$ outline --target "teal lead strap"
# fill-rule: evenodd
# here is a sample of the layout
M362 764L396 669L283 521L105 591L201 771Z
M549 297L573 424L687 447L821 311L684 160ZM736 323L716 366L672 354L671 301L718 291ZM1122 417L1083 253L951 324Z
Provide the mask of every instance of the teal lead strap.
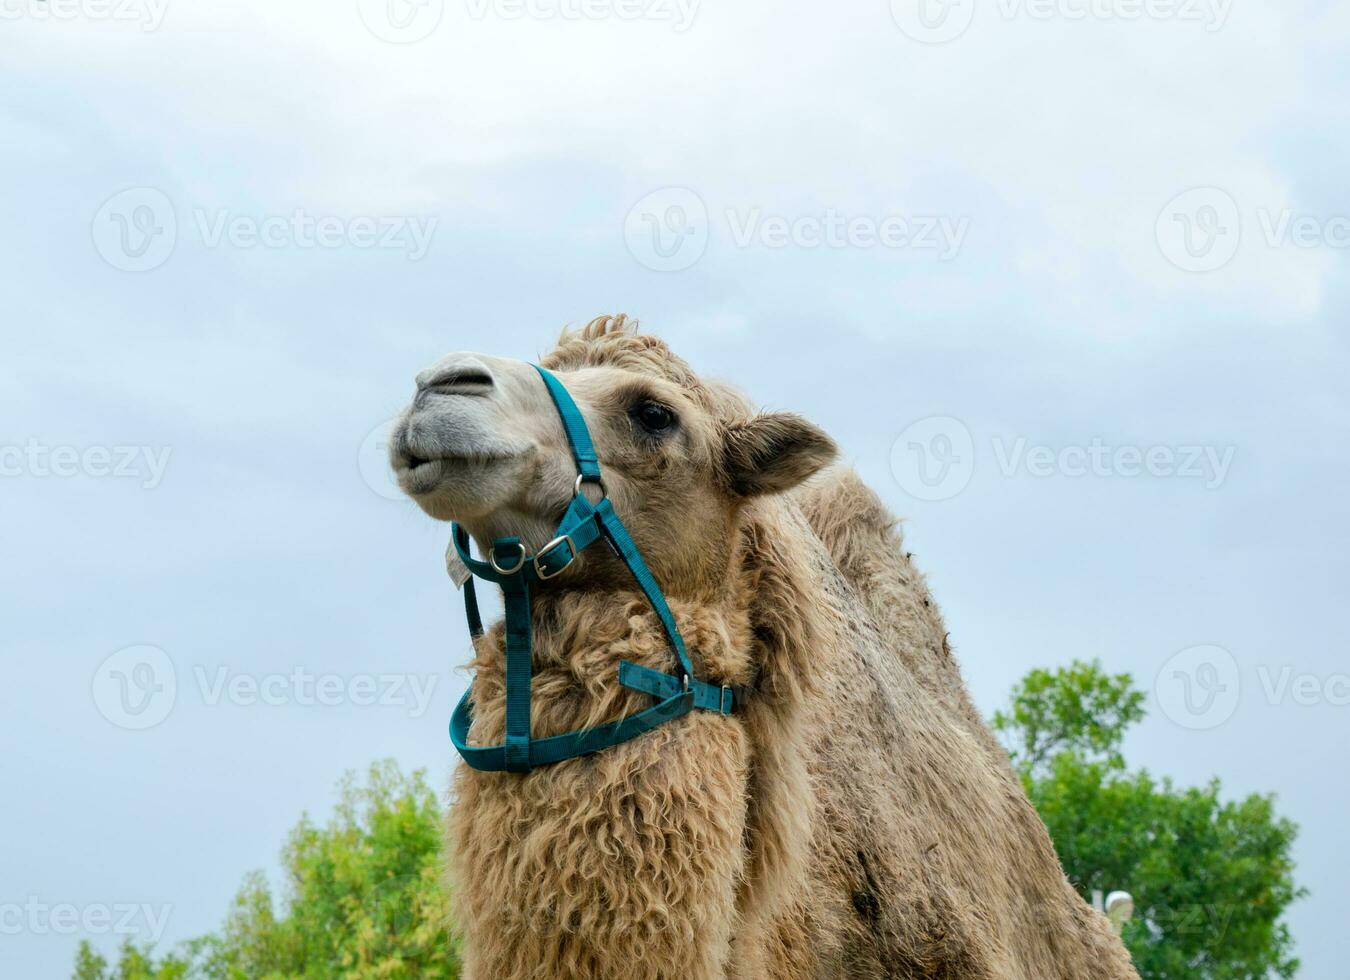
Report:
M470 746L467 739L473 720L473 687L466 691L451 717L450 732L452 743L468 765L478 770L523 773L535 768L603 750L636 737L695 708L729 715L737 704L738 692L696 678L684 643L662 591L604 492L598 459L582 413L561 382L547 370L537 366L566 430L578 474L574 497L552 540L531 557L517 537L496 538L485 562L471 556L469 536L458 524L452 524L452 540L461 560L474 576L497 583L503 591L505 615L506 742L495 746ZM532 667L531 586L563 572L586 547L603 537L612 545L657 615L678 665L678 674L670 675L627 661L619 664L618 682L655 698L657 704L612 723L540 739L532 739L530 720ZM465 584L466 617L473 637L482 635L481 617L472 580ZM602 497L593 505L581 492L582 482L600 483Z

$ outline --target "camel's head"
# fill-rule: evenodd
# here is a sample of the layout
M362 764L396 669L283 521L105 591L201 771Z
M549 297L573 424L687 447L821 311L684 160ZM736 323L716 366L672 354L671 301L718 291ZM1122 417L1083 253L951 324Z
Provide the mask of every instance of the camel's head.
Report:
M750 497L787 491L831 460L835 446L820 429L793 414L754 414L742 398L726 387L705 384L657 338L633 332L633 324L621 316L596 318L581 331L566 333L541 363L558 377L581 409L595 444L607 493L641 551L667 590L694 585L725 563L742 503ZM433 518L459 521L481 545L499 536L518 535L531 551L548 541L571 500L577 473L563 425L541 377L529 363L473 353L452 353L416 375L417 393L395 428L390 457L401 487ZM603 562L603 548L592 548L564 579ZM582 488L595 499L595 487Z

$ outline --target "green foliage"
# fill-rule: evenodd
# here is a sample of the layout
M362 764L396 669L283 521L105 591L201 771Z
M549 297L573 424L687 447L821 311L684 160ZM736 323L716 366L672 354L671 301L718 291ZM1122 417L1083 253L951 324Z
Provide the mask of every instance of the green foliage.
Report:
M1128 675L1107 675L1097 663L1076 662L1065 669L1031 671L1013 690L1009 707L993 716L1071 879L1082 894L1127 889L1135 899L1135 917L1125 925L1124 939L1144 980L1230 980L1294 976L1298 964L1283 913L1304 892L1294 884L1291 851L1297 827L1276 814L1272 797L1259 795L1225 803L1217 779L1204 787L1182 788L1126 768L1120 747L1126 730L1144 717L1144 697ZM405 778L391 761L372 766L364 786L347 776L333 818L322 827L302 817L282 851L287 893L279 907L260 871L245 877L222 929L156 960L150 947L123 944L115 968L85 942L77 952L74 980L314 980L341 976L361 980L454 980L460 976L458 946L449 929L448 900L440 884L440 811L421 772Z
M440 810L421 772L405 778L391 761L371 766L365 786L358 786L350 775L344 780L334 817L322 828L304 816L291 833L282 854L287 892L280 915L264 875L257 871L245 877L221 932L187 943L180 952L153 963L150 950L124 944L116 971L109 973L107 962L84 943L77 954L75 980L315 980L342 977L354 980L454 980L460 976L457 942L450 933L448 901L440 882Z
M190 960L169 953L156 964L151 945L137 946L128 940L120 946L118 964L113 971L109 972L107 959L93 949L87 941L82 941L77 952L74 980L179 980L188 976Z
M1107 676L1096 663L1079 663L1053 672L1034 670L1014 689L1010 709L995 716L995 727L1011 747L1031 799L1047 825L1067 874L1083 896L1119 889L1129 891L1135 899L1135 917L1125 925L1123 937L1143 980L1236 980L1240 978L1293 977L1298 965L1283 913L1304 892L1294 885L1291 852L1297 827L1275 814L1272 796L1252 795L1239 802L1223 802L1218 779L1201 788L1178 788L1165 778L1159 783L1145 771L1127 772L1119 747L1127 727L1143 717L1143 698L1127 675Z
M991 725L1003 738L1015 765L1025 774L1042 770L1058 752L1072 752L1085 759L1103 759L1117 765L1124 763L1118 750L1126 728L1144 718L1144 693L1135 689L1129 674L1107 675L1096 660L1090 663L1076 661L1068 667L1051 670L1033 669L1012 689L1009 711L997 711Z

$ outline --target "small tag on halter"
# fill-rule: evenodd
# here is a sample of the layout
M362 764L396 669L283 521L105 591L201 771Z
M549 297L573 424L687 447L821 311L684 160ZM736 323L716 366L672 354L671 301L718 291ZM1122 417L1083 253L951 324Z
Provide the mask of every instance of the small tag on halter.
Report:
M471 578L472 574L468 568L460 558L452 541L447 549L445 557L447 573L457 589L461 589L467 581Z

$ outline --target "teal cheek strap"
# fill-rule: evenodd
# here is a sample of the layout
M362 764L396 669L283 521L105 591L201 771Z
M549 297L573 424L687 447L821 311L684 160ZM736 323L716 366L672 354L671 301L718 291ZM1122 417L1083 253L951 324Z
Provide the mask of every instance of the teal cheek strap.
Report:
M450 726L451 741L465 762L475 770L521 772L595 752L629 740L697 708L727 715L735 708L740 692L697 679L680 633L661 590L604 491L599 462L582 414L562 383L547 370L536 366L560 415L578 472L573 498L552 539L532 557L516 536L495 539L484 562L471 556L469 536L458 524L452 524L453 546L472 575L499 584L504 598L506 718L504 744L482 747L467 744L473 719L472 684L455 709ZM618 667L618 683L655 698L655 705L609 724L538 739L530 737L532 663L531 586L561 574L588 547L603 538L625 564L658 617L678 667L671 675L624 660ZM472 636L482 636L483 628L472 577L464 585L466 614ZM584 483L594 483L600 488L601 498L593 505L581 490Z

